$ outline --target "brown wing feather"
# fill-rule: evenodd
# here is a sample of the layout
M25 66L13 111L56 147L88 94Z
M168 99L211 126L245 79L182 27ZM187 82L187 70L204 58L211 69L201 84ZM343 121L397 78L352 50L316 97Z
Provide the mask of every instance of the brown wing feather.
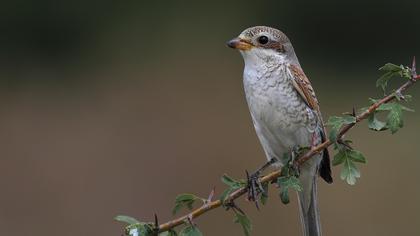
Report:
M310 108L320 115L319 105L314 91L311 84L309 80L299 66L291 65L290 68L294 78L294 80L292 81L295 88Z
M301 66L291 65L290 69L294 79L292 81L294 87L308 106L317 114L319 124L322 128L321 136L323 143L326 139L326 130L323 121L319 106L319 104L314 91L310 82L300 67ZM329 154L326 148L323 153L323 158L321 162L319 172L322 178L328 183L332 183L331 171Z

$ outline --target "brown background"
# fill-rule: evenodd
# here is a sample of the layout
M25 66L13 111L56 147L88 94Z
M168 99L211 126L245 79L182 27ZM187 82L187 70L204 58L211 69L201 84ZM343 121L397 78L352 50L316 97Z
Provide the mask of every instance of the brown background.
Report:
M224 189L219 179L223 172L242 179L245 169L253 170L265 160L252 126L244 98L241 78L243 63L239 53L225 47L224 43L249 26L263 24L282 28L291 38L306 74L310 77L315 88L325 117L365 106L368 98L382 96L375 86L378 67L389 61L399 64L409 64L411 56L419 53L419 5L409 1L388 2L380 1L354 1L346 4L320 0L315 3L254 1L198 3L192 2L155 3L138 1L111 2L29 1L2 2L1 12L0 62L0 235L121 235L123 225L112 220L116 214L125 214L150 222L155 211L162 221L168 220L175 196L179 193L190 192L205 197L214 185L219 193ZM368 164L361 167L362 177L356 186L348 186L339 179L340 168L334 168L335 183L331 186L320 182L320 204L324 235L419 235L420 187L418 182L420 158L417 152L420 114L406 113L405 128L394 135L369 131L364 122L347 136L355 141L354 145L368 157ZM253 235L300 235L295 196L287 206L281 204L273 187L268 205L259 212L249 203L239 201L254 222ZM232 223L232 213L217 209L196 221L205 235L242 235L240 227ZM409 106L420 111L419 88L410 89L415 101Z

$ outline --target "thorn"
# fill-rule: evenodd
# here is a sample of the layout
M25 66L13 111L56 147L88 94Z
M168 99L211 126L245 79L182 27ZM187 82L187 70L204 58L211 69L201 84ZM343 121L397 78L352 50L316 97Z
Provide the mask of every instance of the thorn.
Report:
M397 90L395 94L398 100L399 99L400 99L404 101L407 101L404 95L402 94L400 90Z
M352 116L355 117L356 117L356 110L354 106L353 105L352 112Z
M414 55L412 63L411 73L413 80L416 76L417 78L416 65L416 58Z
M348 148L349 149L353 149L349 144L342 139L341 138L337 140L337 143L341 144Z
M191 226L195 226L194 221L193 223L193 218L192 214L189 214L187 218L189 223Z
M214 186L211 191L207 199L207 203L206 204L210 203L212 200L214 196L215 192L215 186Z
M231 206L234 211L238 211L239 212L243 215L245 215L245 212L240 208L239 208L233 201Z
M159 227L159 226L157 214L155 212L154 217L155 222L154 220L155 227L158 231Z
M159 232L159 226L157 214L155 212L154 217L154 225L153 234L154 236L158 236Z

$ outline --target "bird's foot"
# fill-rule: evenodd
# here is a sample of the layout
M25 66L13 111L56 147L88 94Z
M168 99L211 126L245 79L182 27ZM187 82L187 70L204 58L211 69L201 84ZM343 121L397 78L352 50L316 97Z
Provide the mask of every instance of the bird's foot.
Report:
M250 175L249 175L248 171L246 171L247 177L247 183L248 181L247 187L248 191L247 200L250 201L255 202L256 208L259 209L258 197L260 193L264 191L264 190L260 181L260 172L258 172L258 171Z
M247 199L250 201L255 202L256 208L259 209L258 198L259 194L264 193L265 193L264 189L261 183L260 178L261 173L267 168L273 164L277 161L274 157L268 162L264 164L264 165L251 175L246 171L247 178L247 182L248 194Z

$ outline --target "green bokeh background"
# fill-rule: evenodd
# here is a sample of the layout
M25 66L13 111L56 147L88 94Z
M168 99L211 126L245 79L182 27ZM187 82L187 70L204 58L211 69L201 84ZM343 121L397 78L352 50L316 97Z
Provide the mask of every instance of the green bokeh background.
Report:
M251 25L268 25L282 29L292 41L301 63L316 91L325 117L365 106L368 98L382 96L375 84L379 67L387 62L409 65L412 55L420 55L420 20L418 13L420 2L404 0L396 1L209 1L205 2L191 1L90 1L19 1L1 2L0 11L0 235L121 235L122 225L111 220L116 214L127 214L146 221L152 221L155 212L162 221L169 220L174 198L178 193L192 192L205 197L214 185L219 195L223 189L219 179L224 172L238 178L244 177L244 169L254 170L266 160L254 132L244 97L241 79L243 64L240 54L226 47L225 42ZM420 189L420 157L417 151L420 116L418 112L406 114L404 129L394 135L369 131L364 123L357 127L347 136L355 141L354 146L367 156L369 164L361 167L362 177L356 186L348 186L339 179L339 168L334 168L335 184L327 185L320 181L320 204L324 235L419 235ZM239 201L254 223L253 235L299 235L300 229L295 196L288 205L282 205L272 188L268 205L258 212L251 204ZM232 213L219 209L195 221L206 235L242 235L240 227L232 223ZM410 107L420 111L419 87L408 91L415 97Z

